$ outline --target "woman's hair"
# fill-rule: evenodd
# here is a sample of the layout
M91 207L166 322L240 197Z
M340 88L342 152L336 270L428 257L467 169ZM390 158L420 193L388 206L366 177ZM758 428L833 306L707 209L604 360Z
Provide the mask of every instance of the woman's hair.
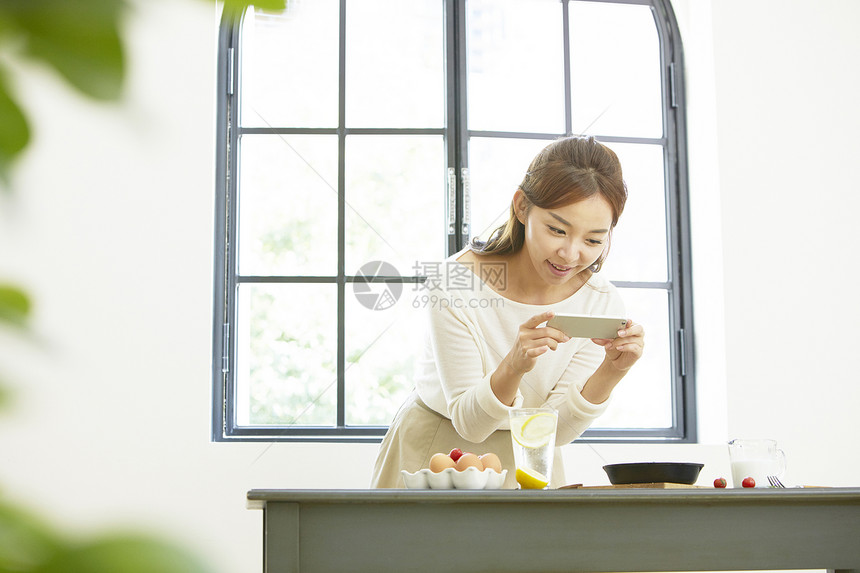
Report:
M610 204L612 211L611 229L615 226L623 210L627 196L627 189L622 177L621 165L615 153L592 137L580 137L576 136L556 140L543 149L532 161L527 172L519 186L528 202L526 214L533 204L543 209L554 209L582 201L598 195L602 197ZM470 246L473 251L480 254L506 254L518 252L524 244L525 228L519 220L512 199L508 221L493 232L485 243L474 238ZM589 269L593 272L598 272L608 253L609 243L607 239L606 249Z

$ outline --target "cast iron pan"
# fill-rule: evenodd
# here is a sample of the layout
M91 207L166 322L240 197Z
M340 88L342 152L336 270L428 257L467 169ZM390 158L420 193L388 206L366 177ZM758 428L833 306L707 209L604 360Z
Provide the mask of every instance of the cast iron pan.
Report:
M691 485L695 483L704 464L696 463L654 462L646 462L644 463L629 463L611 464L603 466L612 485L648 483L668 483L687 484Z

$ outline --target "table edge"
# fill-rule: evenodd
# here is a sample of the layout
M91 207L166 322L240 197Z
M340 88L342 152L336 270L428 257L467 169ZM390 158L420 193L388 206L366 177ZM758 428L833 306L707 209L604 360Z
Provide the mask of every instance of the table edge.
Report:
M831 503L860 504L860 488L833 487L829 488L817 488L695 489L628 489L608 490L568 489L535 491L513 490L418 490L396 489L252 489L247 492L246 501L248 509L263 509L266 503L304 503L327 504L360 503L390 504L449 503L602 503L606 502L680 504L691 503L704 504L766 504L777 503L812 504Z

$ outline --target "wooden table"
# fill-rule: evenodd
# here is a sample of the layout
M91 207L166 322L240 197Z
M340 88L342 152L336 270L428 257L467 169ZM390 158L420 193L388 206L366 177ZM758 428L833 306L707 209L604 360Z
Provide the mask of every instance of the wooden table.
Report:
M268 573L365 572L470 572L675 571L798 569L823 569L860 572L860 488L719 490L706 488L650 490L563 489L546 491L320 490L251 490L247 495L249 509L263 509L264 572Z

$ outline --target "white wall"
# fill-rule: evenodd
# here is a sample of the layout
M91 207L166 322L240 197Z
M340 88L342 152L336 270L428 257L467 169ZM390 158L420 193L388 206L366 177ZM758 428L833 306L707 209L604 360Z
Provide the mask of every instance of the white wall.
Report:
M860 4L850 0L819 2L715 2L714 29L731 29L731 35L715 37L721 191L724 233L729 430L734 434L770 434L781 438L800 482L856 484L860 461L857 414L860 393L853 365L853 327L860 319L860 309L855 286L859 276L854 264L860 237L854 215L860 207L860 185L857 178L860 78L855 66L860 60L860 42L854 26L860 19ZM733 22L728 7L748 15ZM750 319L759 316L765 327L755 330Z
M375 453L375 445L210 444L209 439L210 353L213 213L215 9L210 3L192 0L136 1L129 23L131 65L127 99L119 105L98 106L66 91L50 74L39 71L20 78L18 88L34 114L35 140L16 173L14 197L0 200L0 278L18 280L36 297L36 343L0 336L0 370L16 393L14 406L0 417L0 494L42 511L53 522L74 531L88 532L122 525L141 527L176 539L208 558L219 573L261 570L261 514L244 508L248 488L364 488ZM790 482L856 486L860 460L855 413L860 397L852 360L860 305L854 295L854 250L860 242L852 216L860 205L852 160L860 154L860 87L855 65L860 59L860 39L850 27L860 20L860 2L834 0L687 0L676 3L687 52L700 408L702 445L598 447L608 461L667 459L704 461L703 483L729 473L723 442L734 436L770 436L779 439L788 455ZM569 482L604 483L599 456L585 445L567 448Z

